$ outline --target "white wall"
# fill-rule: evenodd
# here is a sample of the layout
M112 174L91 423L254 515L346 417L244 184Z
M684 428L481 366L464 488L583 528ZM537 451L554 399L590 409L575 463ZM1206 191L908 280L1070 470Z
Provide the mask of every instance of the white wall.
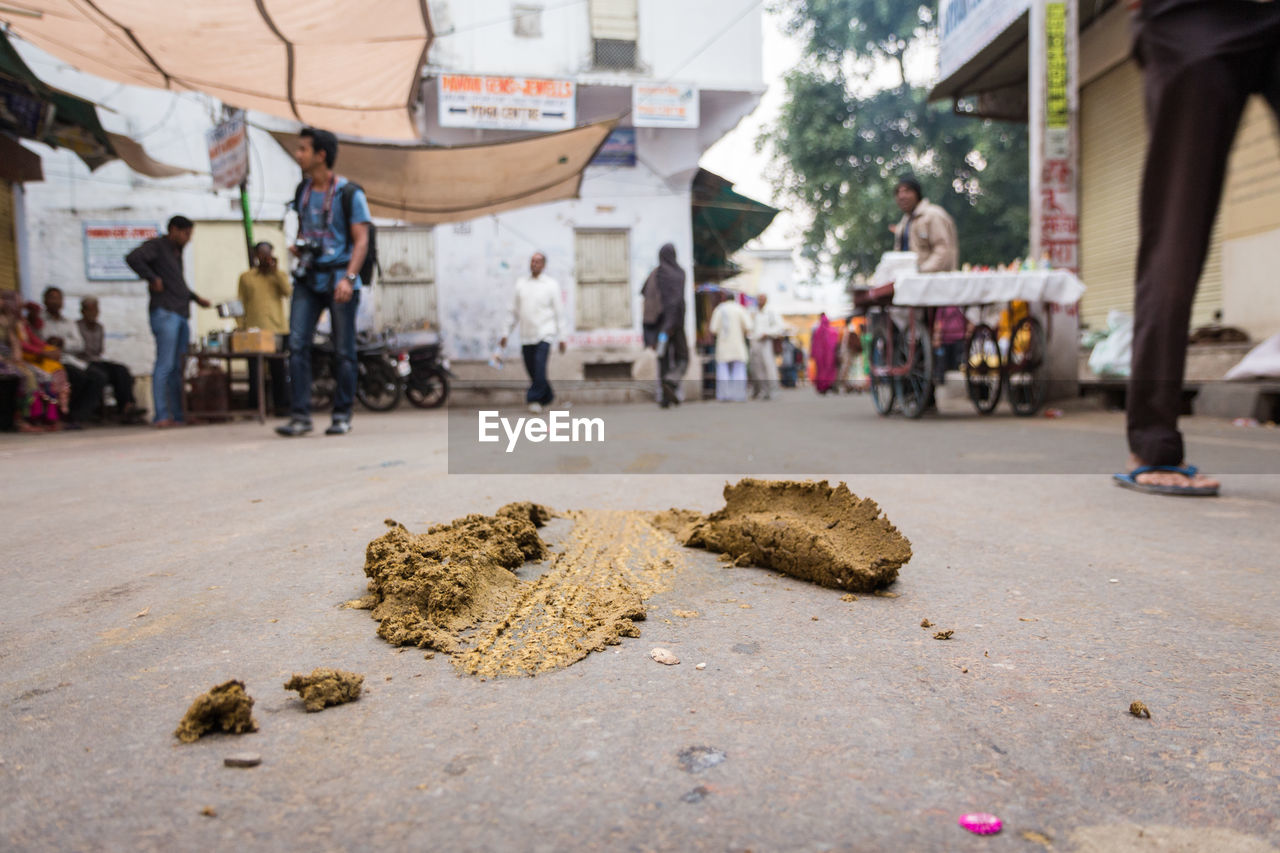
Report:
M565 5L552 0L529 0L528 5L542 5L542 38L515 37L511 19L513 0L433 0L429 5L436 36L429 59L432 68L488 74L514 74L601 80L623 77L698 83L702 88L763 92L761 4L747 0L639 0L638 10L640 71L624 73L593 70L588 6L586 2Z
M636 294L657 262L658 249L666 242L675 243L678 259L689 275L687 301L692 306L690 192L673 192L645 168L628 169L589 169L580 200L549 204L436 229L438 314L447 349L454 358L483 359L489 356L506 330L515 279L527 273L529 257L537 250L548 256L547 273L561 285L571 323L574 315L574 229L628 229L630 233L630 276L632 292ZM638 296L633 303L631 328L619 330L598 330L570 338L576 348L639 350L641 306ZM601 344L601 333L618 340L617 332L629 333L630 343L622 346ZM692 335L692 314L689 310L687 334ZM516 352L514 338L509 353Z
M1225 241L1223 247L1223 277L1228 284L1223 293L1223 323L1244 329L1254 341L1261 341L1280 331L1280 288L1276 288L1276 270L1280 268L1280 230L1273 230L1243 238Z

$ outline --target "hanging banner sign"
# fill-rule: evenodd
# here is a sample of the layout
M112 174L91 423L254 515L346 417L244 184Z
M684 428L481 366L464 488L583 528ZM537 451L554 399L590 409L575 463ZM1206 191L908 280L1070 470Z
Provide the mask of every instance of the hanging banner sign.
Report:
M247 178L249 162L246 126L242 115L223 122L207 132L206 137L209 153L214 187L218 189L234 188L240 186Z
M549 79L451 74L441 74L437 79L438 120L441 127L555 132L574 128L576 120L576 85L573 81Z
M699 107L699 90L696 85L673 83L638 83L633 86L632 96L632 124L637 127L698 128L700 122Z
M1066 47L1066 8L1065 3L1046 3L1046 159L1065 159L1069 154L1069 109L1067 89L1068 79L1068 65Z
M138 279L138 274L127 266L124 257L141 243L160 235L158 224L118 222L90 222L83 225L83 235L86 279L98 281L129 281Z
M1047 2L1045 6L1045 93L1043 155L1040 186L1040 247L1055 268L1079 271L1079 218L1077 162L1072 150L1070 73L1071 69L1068 53L1069 18L1067 4L1062 2Z

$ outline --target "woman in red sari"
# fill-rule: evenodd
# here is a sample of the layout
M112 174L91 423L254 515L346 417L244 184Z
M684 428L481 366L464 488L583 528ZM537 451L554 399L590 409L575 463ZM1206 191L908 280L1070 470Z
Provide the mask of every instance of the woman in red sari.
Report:
M832 388L838 376L839 370L838 352L841 338L839 330L832 326L826 314L823 313L812 337L811 352L815 367L814 382L815 390L820 394L825 394Z
M33 404L32 418L50 425L57 425L69 409L70 397L70 384L65 370L60 360L61 353L60 349L45 342L38 332L42 326L41 309L37 303L27 302L26 307L26 319L17 324L17 337L24 361L33 367L42 377L44 388Z

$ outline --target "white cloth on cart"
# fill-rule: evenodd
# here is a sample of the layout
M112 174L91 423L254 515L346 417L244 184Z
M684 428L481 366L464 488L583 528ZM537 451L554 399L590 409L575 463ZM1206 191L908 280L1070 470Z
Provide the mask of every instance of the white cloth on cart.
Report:
M893 304L908 306L932 306L993 304L1019 300L1031 302L1047 302L1070 305L1079 301L1085 290L1084 284L1072 273L1060 269L1011 272L955 272L903 275L898 278L894 287Z

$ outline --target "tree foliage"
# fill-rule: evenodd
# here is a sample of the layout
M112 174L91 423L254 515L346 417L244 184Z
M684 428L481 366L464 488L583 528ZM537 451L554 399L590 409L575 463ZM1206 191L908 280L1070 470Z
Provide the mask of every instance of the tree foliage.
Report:
M1025 253L1029 228L1026 126L957 116L948 104L927 105L927 90L906 83L906 53L916 42L933 37L935 5L887 0L783 0L781 8L789 31L804 42L803 60L786 77L786 99L777 122L762 135L760 144L772 146L778 168L774 183L785 200L806 210L813 218L804 235L804 255L815 263L827 263L839 274L870 273L882 253L892 247L890 228L901 216L893 201L894 183L903 174L915 174L930 199L944 207L956 219L962 263L991 264L1006 262ZM864 79L887 63L898 67L899 85L867 93Z

